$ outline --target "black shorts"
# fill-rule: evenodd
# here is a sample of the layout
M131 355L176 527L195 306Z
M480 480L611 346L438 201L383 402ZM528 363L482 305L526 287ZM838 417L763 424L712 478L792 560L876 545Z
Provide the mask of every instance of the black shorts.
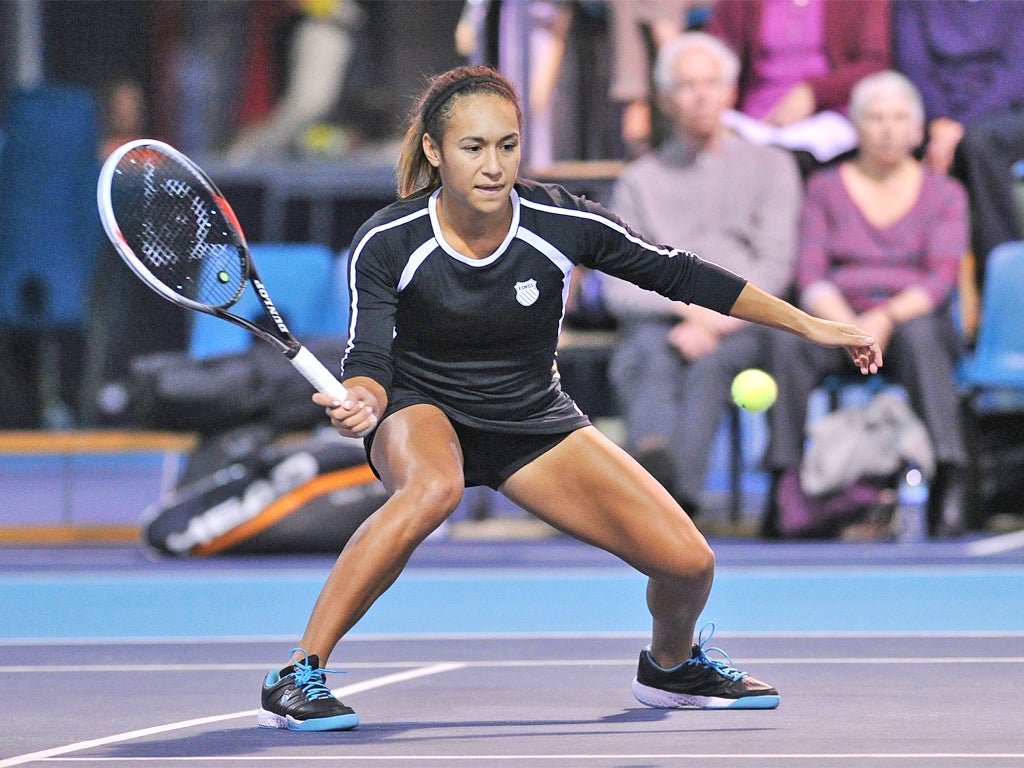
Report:
M449 418L459 440L463 455L465 487L487 486L495 490L517 471L558 444L579 427L554 433L521 433L484 429L463 424ZM417 404L437 405L433 401L409 390L393 392L394 399L390 401L380 421L401 409ZM364 446L368 462L375 475L380 476L369 457L376 430L364 439ZM580 427L589 423L584 417Z

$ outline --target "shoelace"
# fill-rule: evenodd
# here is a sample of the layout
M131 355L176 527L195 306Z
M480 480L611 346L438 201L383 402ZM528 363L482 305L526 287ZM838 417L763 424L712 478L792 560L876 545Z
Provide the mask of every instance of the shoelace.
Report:
M293 663L296 688L302 690L307 700L313 701L324 698L333 698L333 695L325 682L326 673L345 674L345 671L313 667L308 663L305 651L300 648L294 648L291 653ZM301 654L302 661L296 659L297 654Z
M702 628L698 636L698 654L686 662L687 664L705 666L714 668L719 674L732 680L739 680L749 675L735 667L731 658L725 651L717 647L707 645L715 632L715 624L709 621ZM706 655L710 652L720 654L726 661L711 659Z

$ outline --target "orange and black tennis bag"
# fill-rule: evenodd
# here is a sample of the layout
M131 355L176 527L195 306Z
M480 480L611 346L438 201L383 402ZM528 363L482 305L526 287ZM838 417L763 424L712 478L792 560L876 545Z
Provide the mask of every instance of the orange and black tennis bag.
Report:
M148 548L160 553L187 557L219 554L338 553L362 522L384 503L388 496L366 461L361 440L347 440L328 430L312 435L275 437L269 428L242 428L206 441L191 456L176 489L144 510L141 535Z

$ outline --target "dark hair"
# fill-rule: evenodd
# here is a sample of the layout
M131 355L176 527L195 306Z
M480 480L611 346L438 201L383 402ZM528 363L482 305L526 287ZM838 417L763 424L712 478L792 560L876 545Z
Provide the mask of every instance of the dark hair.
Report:
M522 127L523 117L519 98L510 81L498 71L486 66L456 67L433 78L412 112L399 156L397 173L399 197L405 198L420 192L432 192L441 185L439 171L429 163L422 149L423 135L428 134L439 144L447 131L452 107L457 97L483 92L493 93L507 100L514 105L518 123Z

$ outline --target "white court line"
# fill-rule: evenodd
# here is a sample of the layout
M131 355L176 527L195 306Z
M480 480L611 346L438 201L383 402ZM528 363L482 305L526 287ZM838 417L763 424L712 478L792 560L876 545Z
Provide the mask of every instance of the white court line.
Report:
M425 641L448 642L460 641L541 640L619 640L630 639L650 642L650 630L599 632L565 631L539 632L453 632L353 633L345 637L344 644L367 643ZM82 637L0 638L0 647L82 647L112 645L120 646L185 645L281 644L294 642L294 636L183 636L124 637ZM797 640L919 638L929 639L940 638L1003 638L1024 636L1020 629L1002 630L881 630L717 631L715 637L725 639L792 639Z
M976 557L983 557L990 556L1024 548L1024 530L994 536L970 542L966 546L966 551L969 556Z
M106 745L187 728L247 717L255 717L258 710L252 709L239 712L194 719L141 729L38 751L0 760L0 768L8 768L42 760L47 760L71 753ZM438 663L429 666L383 676L334 690L334 694L340 698L353 694L419 678L443 673L459 669L462 665L455 663Z
M757 761L762 764L767 760L775 764L780 760L811 760L820 763L837 760L852 760L875 761L882 759L905 759L910 761L959 760L983 761L1002 760L1019 760L1024 757L1024 753L773 753L748 754L726 753L687 753L560 754L527 754L519 755L497 754L461 755L343 755L244 756L244 762L268 761L281 762L385 762L406 763L476 761L513 761L517 764L529 762L576 761L614 761L685 760L688 764L695 760L742 760ZM130 762L157 761L192 762L237 761L238 756L204 756L168 757L120 758L55 758L52 762ZM990 761L981 764L989 766Z
M266 671L268 664L245 663L227 664L205 663L134 664L4 665L0 665L0 674L145 673L189 672ZM743 665L832 665L939 664L1013 664L1024 663L1024 656L994 656L972 657L959 656L913 657L892 656L888 657L743 657ZM493 660L455 661L443 663L454 665L452 669L473 668L503 668L621 666L632 667L637 663L632 659L574 659ZM382 662L357 662L344 664L345 670L403 668L419 669L439 662L422 660L397 661ZM349 686L347 692L353 692Z
M732 760L757 761L785 759L815 761L823 765L838 759L865 761L899 758L927 765L928 760L958 760L990 766L994 760L1024 760L1024 753L994 753L844 753L822 754L802 753L780 754L695 753L515 755L421 755L245 756L245 762L258 761L377 763L412 763L459 762L472 760L511 761L521 764L532 762L589 761L600 763L608 761L681 760ZM182 729L256 715L254 709L240 712L195 719L127 732L0 760L0 768L7 768L37 761L55 762L134 763L167 761L190 762L210 762L226 760L238 760L238 756L150 757L71 757L71 753ZM339 688L334 691L339 698L401 682L465 668L496 667L622 665L635 663L616 659L542 659L531 661L516 660L470 661L435 663L410 661L366 662L346 666L368 668L411 666L407 670ZM830 664L1024 663L1024 657L945 657L923 658L884 657L858 658L777 658L766 657L748 660L760 664ZM23 670L36 672L76 670L90 672L125 670L125 665L72 665L43 667L36 665ZM223 670L224 664L135 665L136 671ZM267 665L239 664L230 666L237 669L265 669ZM21 671L19 667L0 667L0 672Z

